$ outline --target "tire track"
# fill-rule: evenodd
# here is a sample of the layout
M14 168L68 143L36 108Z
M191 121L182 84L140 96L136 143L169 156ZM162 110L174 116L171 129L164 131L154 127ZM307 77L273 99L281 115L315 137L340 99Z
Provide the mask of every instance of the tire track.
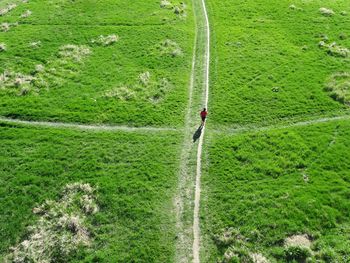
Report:
M195 79L195 72L197 56L197 22L195 18L195 32L192 59L191 72L189 84L187 108L185 118L184 137L181 150L180 161L178 185L178 189L174 199L176 222L177 237L176 248L175 262L180 263L188 262L188 253L190 253L188 247L190 246L191 240L188 234L188 225L183 217L187 206L190 191L187 190L190 179L189 163L192 145L190 140L191 134L191 125L192 121L191 117L193 104L193 94Z

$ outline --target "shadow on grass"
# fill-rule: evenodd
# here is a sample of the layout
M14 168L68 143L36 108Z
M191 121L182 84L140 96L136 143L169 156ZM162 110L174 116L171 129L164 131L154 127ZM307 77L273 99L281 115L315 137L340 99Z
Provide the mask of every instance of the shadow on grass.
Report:
M199 127L193 135L193 142L195 143L200 137L202 133L203 125L200 125Z

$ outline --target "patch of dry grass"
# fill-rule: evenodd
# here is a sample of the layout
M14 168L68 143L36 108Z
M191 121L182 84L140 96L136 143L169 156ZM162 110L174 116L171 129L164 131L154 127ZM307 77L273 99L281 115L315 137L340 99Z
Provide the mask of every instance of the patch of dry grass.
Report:
M99 45L106 46L107 46L111 45L115 43L119 40L119 36L115 34L105 36L101 35L96 39L94 39L90 42L93 43L95 43Z
M188 16L187 15L186 11L187 5L186 7L185 3L180 3L179 5L175 5L173 9L174 13L179 16L184 17Z
M221 233L216 235L215 236L216 243L220 246L226 246L231 244L236 240L244 240L244 238L237 229L231 227L221 231Z
M10 71L4 71L0 76L0 89L14 89L15 91L19 90L19 94L17 95L25 95L29 93L33 88L33 83L35 79L36 78L30 75L27 75Z
M260 253L251 253L250 256L251 258L253 263L269 263L270 261Z
M325 90L329 93L332 98L342 103L350 105L350 73L348 72L340 72L332 75L326 85Z
M261 253L255 250L256 246L261 240L262 236L258 237L259 233L251 233L254 235L249 238L243 236L239 230L231 227L223 230L214 236L214 240L220 251L222 251L223 255L217 262L223 263L236 262L263 263L267 263L271 261ZM312 256L312 252L311 247L312 243L311 238L306 234L301 235L295 235L288 237L284 240L284 246L281 248L283 253L279 255L280 262L292 262L289 260L306 260ZM258 235L256 239L252 237Z
M63 262L79 248L89 246L91 242L91 236L89 230L89 226L87 222L87 217L98 212L98 207L96 203L95 190L89 184L76 183L65 185L61 199L57 201L48 200L43 204L33 209L33 212L40 217L35 225L28 227L28 233L26 238L15 247L10 248L11 252L5 259L5 262L14 262L18 263L33 262Z
M303 9L299 7L298 8L295 4L291 4L290 6L289 4L289 9L291 10L295 10L302 11Z
M312 243L310 238L307 234L303 234L301 235L294 235L289 237L284 240L284 244L286 247L293 246L297 246L301 247L310 248Z
M348 48L340 46L335 42L330 43L332 44L327 44L326 41L320 41L319 43L319 47L327 50L327 54L337 57L341 57L345 58L349 56L350 52Z
M161 78L157 80L152 79L151 73L147 71L139 74L136 81L129 85L124 84L118 87L115 87L105 92L101 97L108 98L115 98L120 100L127 101L135 99L147 100L153 103L158 103L164 99L172 86L168 79L164 78Z
M30 10L26 10L20 17L22 18L26 18L32 15L32 12Z
M8 13L12 10L16 8L18 6L15 4L9 4L4 8L0 9L0 16L3 16Z
M166 39L159 44L158 49L159 49L161 54L164 55L169 55L175 57L184 55L183 54L183 52L180 46L176 42L169 39Z
M29 47L33 48L35 48L33 49L38 48L42 46L42 42L40 41L36 41L29 43Z
M160 3L160 7L163 8L170 8L170 10L173 6L171 2L167 0L162 0Z
M9 31L11 27L16 26L19 24L17 23L13 23L3 22L5 23L1 23L0 26L0 30L1 32L5 32Z
M335 42L330 45L329 45L327 53L333 56L340 57L348 57L348 56L350 52L348 48L337 45Z
M0 43L0 52L6 51L7 48L5 43Z
M270 261L260 253L251 251L248 245L249 239L245 237L241 234L239 230L231 227L226 229L222 230L220 234L215 235L214 238L216 245L225 252L218 262L224 263L235 262L246 262L263 263L267 263Z
M155 83L154 84L154 91L149 95L149 99L150 99L152 103L158 103L163 100L168 92L172 87L172 85L169 81L169 80L165 78L161 78L160 80Z
M140 74L139 73L139 78L138 76L139 82L141 85L146 87L149 84L151 76L149 72L148 71Z
M284 241L284 249L285 259L289 262L295 261L298 262L306 262L312 258L313 253L311 249L312 242L310 237L306 234L298 234L286 238Z
M170 1L166 0L162 0L160 3L160 7L164 9L168 9L173 11L174 13L180 17L186 17L186 7L185 3L182 2L178 4L175 4Z
M104 95L105 98L116 98L120 100L124 100L127 101L131 100L135 98L135 92L128 87L124 86L120 87L117 87L107 91Z
M0 31L5 32L9 31L10 27L10 23L5 23L7 22L3 23L0 25Z
M39 93L42 88L48 88L51 86L59 86L64 83L65 79L76 75L79 69L79 65L85 57L89 55L91 52L90 48L86 46L68 45L64 45L59 50L57 57L48 61L44 65L42 64L36 65L31 74L32 75L28 75L9 70L5 70L0 76L0 88L5 89L10 93L20 96L26 95L32 92ZM30 43L31 47L35 48L41 45L41 41L37 42Z
M329 17L334 15L335 14L333 10L332 9L328 9L328 8L323 7L319 9L319 11L323 16L327 16Z
M35 73L37 73L44 72L45 68L46 67L41 64L37 64L35 67Z
M63 46L59 49L59 57L66 59L69 59L74 60L77 62L79 62L84 58L90 54L91 54L91 51L89 47L87 46L81 45L77 46L79 45L68 44Z

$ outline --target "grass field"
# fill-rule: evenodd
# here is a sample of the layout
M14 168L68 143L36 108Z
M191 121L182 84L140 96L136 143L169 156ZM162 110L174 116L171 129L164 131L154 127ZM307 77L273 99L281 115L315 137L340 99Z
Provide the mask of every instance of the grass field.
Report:
M212 54L213 58L211 80L211 111L216 124L226 125L260 123L269 123L287 119L304 119L312 116L332 113L344 110L344 106L331 98L328 93L324 90L332 75L339 72L349 72L350 68L349 58L327 53L327 48L319 48L320 41L324 41L329 45L335 41L338 47L350 49L350 33L348 25L350 21L350 16L342 12L350 12L348 1L291 1L287 0L275 1L216 1L208 1L212 24L213 38ZM331 9L336 13L332 16L325 16L318 10L323 7Z
M17 21L19 16L29 9L34 14L24 21L29 24L38 25L46 24L53 25L90 25L94 26L115 25L152 25L157 25L169 23L179 23L178 17L168 9L164 8L160 8L160 1L131 1L122 0L117 2L112 0L95 1L91 0L84 1L80 0L73 1L51 0L47 4L37 0L28 1L28 3L24 3L20 0L5 0L0 3L4 6L9 3L17 3L19 6L6 16L11 21ZM186 14L190 14L190 6L187 6ZM175 5L180 2L172 1ZM190 2L185 4L191 5Z
M201 216L203 221L202 230L204 243L201 256L203 262L346 262L350 261L349 238L350 229L349 212L349 131L349 121L334 121L322 124L310 124L296 127L273 128L258 132L258 127L320 118L349 113L349 33L349 4L345 1L242 1L214 1L208 0L211 21L212 39L212 56L210 114L210 127L217 131L208 135L206 151L206 170L203 179L202 205Z
M176 133L148 134L129 133L85 132L40 128L31 128L1 124L0 173L1 210L0 225L1 231L0 254L3 256L8 253L8 248L23 240L27 234L27 227L33 225L39 218L31 211L46 200L58 200L66 184L77 182L88 183L97 189L97 202L101 210L90 218L92 238L91 246L80 251L67 261L74 262L172 262L174 255L174 217L172 211L172 199L176 186L180 135Z
M347 0L278 0L274 1L234 0L151 1L103 0L2 0L0 6L0 163L0 262L182 262L263 263L350 262L350 179L350 123L349 119L350 91L350 6ZM209 111L208 126L197 130L198 110L205 105L207 88L209 88ZM210 65L210 86L206 86L206 70ZM210 25L207 26L206 10L202 4L207 4ZM206 51L210 44L210 60Z
M128 132L84 131L72 128L44 128L0 123L0 179L1 183L0 262L29 262L42 253L41 259L35 261L60 262L175 262L177 232L173 200L177 190L180 147L183 135L176 131L168 132L161 130L133 130ZM172 1L173 6L165 5L160 1L43 1L35 0L25 1L8 0L0 2L0 116L32 121L57 121L57 125L70 122L131 126L167 126L183 128L188 99L188 87L190 79L194 37L194 20L191 2Z
M19 3L17 7L7 14L0 17L0 24L8 23L9 29L0 32L0 43L6 44L6 50L0 53L0 73L4 74L0 90L0 115L33 120L55 120L88 123L112 123L136 125L167 125L178 126L184 122L182 117L186 107L190 65L192 57L193 37L193 20L191 16L183 17L165 8L161 8L157 2L103 1L93 5L93 1L52 1L48 3L40 1L30 1L26 3ZM109 44L98 42L101 35L105 38L109 36L116 36L116 41ZM62 55L62 49L68 45L74 45L72 53ZM31 10L31 16L24 18L19 17L27 10ZM191 14L191 6L187 5L186 13ZM131 7L134 12L127 12Z
M350 229L349 210L350 206L349 197L350 191L349 170L350 166L349 143L350 139L349 122L343 121L303 127L245 134L234 136L214 136L209 139L208 151L209 167L207 174L203 179L207 195L202 215L205 219L204 232L208 231L211 245L207 247L206 256L211 255L206 262L213 262L218 258L222 259L225 252L232 251L241 257L239 262L246 262L243 258L251 253L260 253L273 262L288 262L293 260L285 255L284 241L287 237L306 234L312 243L311 248L315 257L323 262L348 262L350 253L349 233Z

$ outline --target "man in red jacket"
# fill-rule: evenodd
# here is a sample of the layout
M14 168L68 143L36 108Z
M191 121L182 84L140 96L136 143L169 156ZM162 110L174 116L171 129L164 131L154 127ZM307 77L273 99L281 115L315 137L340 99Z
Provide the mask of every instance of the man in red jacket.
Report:
M207 108L203 108L203 109L200 113L200 114L202 121L202 126L204 126L206 118L208 113L206 109Z

